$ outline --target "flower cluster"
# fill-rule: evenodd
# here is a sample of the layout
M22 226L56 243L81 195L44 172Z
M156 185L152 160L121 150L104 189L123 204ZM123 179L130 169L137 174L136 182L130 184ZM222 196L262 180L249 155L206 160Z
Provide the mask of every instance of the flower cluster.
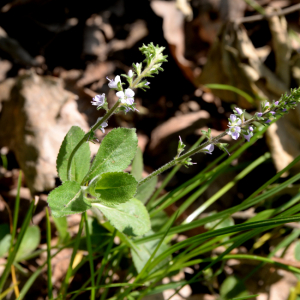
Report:
M92 105L97 106L97 110L98 110L103 107L105 106L106 102L105 94L104 93L101 95L96 95L92 100L94 101L91 101Z
M244 111L239 108L235 108L234 111L235 114L230 115L228 128L227 134L231 136L236 141L239 137L241 133L248 142L253 135L254 126L252 121L257 121L264 125L269 125L277 116L282 115L287 112L290 108L295 108L299 99L299 89L295 89L291 91L291 95L284 94L279 101L275 101L271 104L267 101L261 103L261 112L257 112L252 119L245 122L244 117Z
M123 74L121 76L125 77L129 85L124 91L122 86L126 83L121 82L121 78L118 74L113 80L107 77L108 83L109 88L116 90L116 95L119 99L120 105L115 109L114 113L122 111L126 113L130 111L138 111L135 107L134 99L135 93L133 90L135 88L140 88L143 90L149 88L150 82L144 79L147 77L153 77L154 74L158 74L159 71L164 71L161 67L162 63L167 61L165 56L162 54L164 47L155 46L151 42L148 46L144 45L139 49L146 57L144 61L146 65L143 69L143 63L133 63L133 71L131 68L128 72L127 75ZM93 98L92 105L97 106L97 109L104 108L108 113L108 107L106 99L105 94L101 94L103 95L98 95Z
M245 121L245 111L237 107L233 110L234 113L230 115L228 125L229 128L223 134L213 139L211 136L211 132L209 128L207 132L202 130L202 132L206 137L210 143L204 147L201 148L201 152L211 154L214 149L214 145L218 146L217 147L230 155L227 149L227 144L217 142L223 136L227 134L231 136L233 140L237 140L241 135L248 143L253 135L255 125L258 123L267 126L274 120L279 116L287 113L290 108L294 109L300 101L300 89L292 89L290 95L286 94L281 97L279 101L275 101L271 104L267 101L261 103L261 112L257 112L251 119Z
M234 110L235 114L231 114L229 120L229 126L228 124L229 130L228 128L227 134L231 136L233 140L237 140L241 134L242 134L245 139L249 142L251 137L253 136L253 128L254 127L250 126L246 129L245 130L244 123L245 125L244 114L244 110L241 109L236 107Z

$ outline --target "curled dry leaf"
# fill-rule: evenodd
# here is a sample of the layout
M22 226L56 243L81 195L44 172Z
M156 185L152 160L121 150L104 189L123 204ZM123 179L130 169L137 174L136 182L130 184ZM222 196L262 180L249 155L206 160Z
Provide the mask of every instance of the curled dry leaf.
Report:
M75 100L76 96L68 91L64 89L63 81L54 77L42 77L30 72L25 75L17 77L13 86L9 80L8 85L11 89L9 101L4 101L0 119L0 128L6 128L6 131L0 131L0 136L1 146L6 146L13 151L19 164L25 175L27 184L32 193L53 189L55 186L55 178L57 174L55 166L56 157L61 143L65 135L71 126L75 124L80 126L88 131L88 125L83 116L78 112Z

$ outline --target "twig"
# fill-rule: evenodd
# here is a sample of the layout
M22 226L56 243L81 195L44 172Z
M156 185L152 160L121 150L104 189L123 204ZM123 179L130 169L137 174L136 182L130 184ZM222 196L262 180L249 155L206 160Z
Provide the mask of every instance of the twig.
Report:
M281 11L277 11L270 13L268 13L264 15L257 15L246 17L240 18L234 21L237 24L245 23L250 22L260 21L261 20L270 18L274 16L279 16L284 15L300 10L300 4L295 4L297 5L294 5L285 9L279 10Z

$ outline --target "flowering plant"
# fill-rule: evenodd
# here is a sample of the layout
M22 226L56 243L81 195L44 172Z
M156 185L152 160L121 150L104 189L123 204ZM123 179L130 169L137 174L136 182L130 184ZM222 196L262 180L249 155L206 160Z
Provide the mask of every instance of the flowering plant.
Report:
M281 99L271 104L267 101L262 104L261 111L255 114L251 119L245 120L245 111L239 108L235 108L229 119L228 129L218 136L213 138L210 130L202 131L208 140L199 146L183 154L185 146L180 137L177 153L174 159L143 179L142 179L122 171L129 165L136 155L138 141L135 129L117 128L108 133L103 140L94 160L90 163L90 151L88 141L95 141L95 132L98 128L104 133L110 117L117 113L126 113L137 110L134 103L135 89L139 88L143 90L148 89L150 84L146 78L150 78L162 71L161 64L167 60L163 53L164 47L154 46L152 43L139 49L146 57L143 63L135 63L127 75L121 75L127 80L128 86L125 90L121 78L117 76L113 79L108 79L110 88L116 90L117 102L109 109L105 94L95 96L91 102L98 109L103 108L107 113L98 119L87 134L81 128L74 126L70 129L63 141L57 159L57 169L62 185L55 189L49 194L48 201L53 215L57 217L73 214L82 213L93 207L101 211L114 227L125 234L138 236L146 233L151 229L148 211L142 202L134 197L135 195L142 192L155 176L176 165L183 165L187 167L192 164L190 156L200 152L211 154L216 146L229 154L227 144L218 142L223 137L229 134L236 141L241 135L249 142L255 128L255 124L267 125L278 116L286 113L289 108L294 108L300 100L300 89L291 90L290 95L283 95Z

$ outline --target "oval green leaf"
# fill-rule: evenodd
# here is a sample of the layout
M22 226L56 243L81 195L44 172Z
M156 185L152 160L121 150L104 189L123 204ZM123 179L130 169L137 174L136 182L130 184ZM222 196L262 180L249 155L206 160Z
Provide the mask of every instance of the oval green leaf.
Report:
M57 188L50 193L48 197L48 203L51 209L53 216L58 217L62 217L66 215L75 214L84 212L92 206L84 199L80 184L74 181L67 181Z
M134 157L136 152L137 146L137 136L134 129L122 128L117 128L109 132L103 140L93 162L89 172L85 178L84 177L84 182L91 180L102 173L123 171L130 163Z
M59 153L57 157L57 171L60 179L64 182L68 180L68 173L67 171L68 161L72 152L75 147L84 136L85 134L81 128L77 126L72 126L71 128L65 137L60 148ZM77 151L72 160L71 167L70 180L80 183L89 170L90 164L90 149L88 143L84 143Z
M28 227L25 233L15 258L16 261L20 261L24 259L28 255L34 251L38 246L40 242L41 238L41 235L40 230L38 226L31 226L29 227Z
M100 201L105 204L111 204L115 205L116 204L123 203L132 198L136 192L137 185L138 183L135 178L131 175L127 173L121 172L113 172L109 173L105 173L100 176L95 185L95 191L98 195Z
M126 202L118 205L114 207L108 207L98 203L93 203L92 206L98 208L105 216L112 225L118 230L123 233L127 235L135 236L139 236L144 234L148 232L151 228L150 220L148 212L145 207L138 199L132 198Z

